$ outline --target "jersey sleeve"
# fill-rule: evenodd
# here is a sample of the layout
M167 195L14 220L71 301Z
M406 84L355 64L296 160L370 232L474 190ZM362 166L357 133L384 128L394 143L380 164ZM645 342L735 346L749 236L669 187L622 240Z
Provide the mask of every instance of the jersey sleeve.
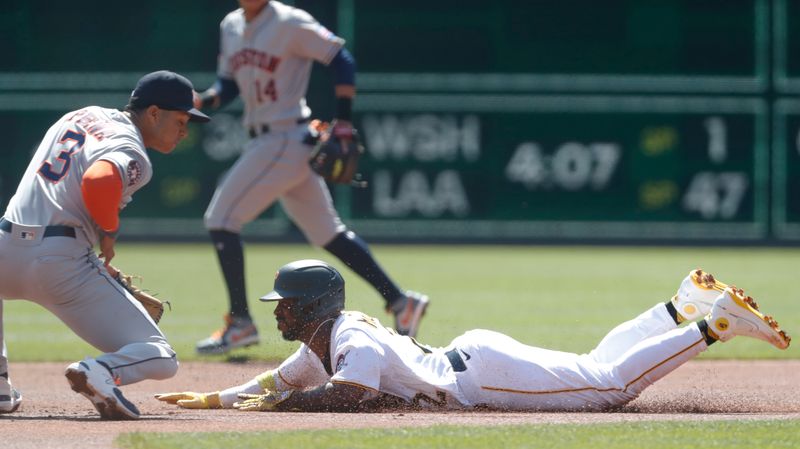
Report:
M334 373L330 382L352 385L378 392L380 387L381 371L383 356L383 350L365 333L357 329L351 329L344 332L337 337L336 352L333 359Z
M129 202L131 197L135 192L148 183L152 176L152 168L149 159L143 154L131 148L122 148L105 154L99 159L109 161L115 165L122 179L122 184L123 190L122 195L123 199L121 209Z
M220 44L217 65L217 76L220 78L229 79L233 79L234 75L229 63L227 55L229 55L232 51L227 48L231 45L229 36L235 35L233 19L229 14L220 24Z
M318 61L323 64L328 65L339 50L344 45L345 41L334 34L309 15L304 13L298 12L290 23L292 34L290 49L296 55Z
M303 344L296 352L289 357L277 368L276 380L276 390L281 391L296 389L300 389L322 385L328 381L329 377L325 371L319 358Z
M121 206L122 180L116 165L108 161L100 160L92 164L85 172L81 184L82 197L88 212L99 228L109 236L114 237L119 227L119 210Z

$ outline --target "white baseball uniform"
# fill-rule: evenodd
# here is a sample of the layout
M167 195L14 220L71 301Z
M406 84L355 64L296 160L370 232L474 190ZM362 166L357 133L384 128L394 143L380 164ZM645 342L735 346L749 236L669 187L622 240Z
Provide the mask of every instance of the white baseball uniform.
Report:
M97 160L108 161L115 165L122 179L123 190L121 208L131 201L131 195L151 180L152 168L139 131L126 115L117 110L91 106L66 114L49 129L41 142L4 214L5 230L0 230L0 299L25 299L38 303L53 313L88 343L106 353L96 358L110 368L120 386L146 379L161 379L173 376L178 366L175 354L162 333L140 304L109 275L93 249L99 239L99 231L84 205L81 189L82 174ZM0 357L0 373L7 371L7 357ZM2 340L2 310L0 301L0 340Z
M358 312L344 312L333 324L330 351L332 367L330 375L318 357L304 344L277 369L276 384L278 390L297 389L322 385L328 382L359 386L369 392L365 398L383 393L393 395L417 405L456 408L483 406L508 410L564 411L569 410L604 410L622 405L636 398L645 388L706 349L707 345L696 324L678 328L662 303L613 329L590 354L581 355L527 346L503 334L486 330L472 330L456 338L446 348L430 348L380 325L377 320Z
M271 0L253 21L246 22L242 8L232 12L220 22L221 47L218 64L218 77L235 80L245 105L243 124L253 138L247 143L243 153L217 189L205 214L205 224L208 229L239 233L241 228L279 199L287 213L314 245L324 246L337 234L346 230L332 204L332 200L323 180L311 171L308 161L312 147L303 141L309 131L305 123L312 114L304 99L314 60L327 66L345 42L330 32L306 12Z

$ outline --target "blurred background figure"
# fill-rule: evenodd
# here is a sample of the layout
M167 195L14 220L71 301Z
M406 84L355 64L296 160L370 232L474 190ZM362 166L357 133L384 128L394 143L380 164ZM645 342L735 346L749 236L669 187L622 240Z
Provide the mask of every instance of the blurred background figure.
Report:
M245 105L243 122L250 138L243 153L218 187L205 214L205 222L216 250L229 295L230 309L223 328L196 344L198 354L217 354L258 343L259 337L248 308L241 229L278 200L309 241L334 255L373 286L384 297L387 311L394 315L398 333L415 336L428 304L427 296L400 288L377 263L365 242L343 224L335 209L325 182L310 169L308 162L313 142L308 142L311 111L306 104L305 96L313 62L317 61L333 69L336 109L332 135L346 138L353 135L352 104L355 93L355 60L343 46L344 41L329 31L306 12L273 0L239 0L240 8L227 15L220 24L220 51L217 83L197 97L197 107L219 108L241 95Z

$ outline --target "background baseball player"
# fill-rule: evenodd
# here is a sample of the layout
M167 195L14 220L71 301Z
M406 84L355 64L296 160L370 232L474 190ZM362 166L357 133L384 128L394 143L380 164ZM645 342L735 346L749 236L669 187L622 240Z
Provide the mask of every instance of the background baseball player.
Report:
M72 389L88 398L105 419L134 419L139 417L139 410L124 397L117 387L148 379L172 378L178 367L175 353L157 326L139 303L112 276L116 270L109 265L115 254L114 245L119 226L118 213L151 178L152 168L145 147L168 154L188 134L188 121L208 121L208 117L193 108L193 87L187 79L172 72L160 71L146 75L140 79L124 111L91 106L68 113L51 126L42 140L0 222L0 299L28 299L51 311L79 336L105 354L68 365L65 375ZM9 382L5 342L0 360L0 412L13 412L19 405L22 397ZM0 300L0 341L2 337L2 304ZM99 244L101 261L92 249Z
M197 97L196 107L219 108L241 94L245 107L243 123L251 138L241 156L218 187L205 214L205 223L217 253L229 295L230 309L223 328L196 345L199 354L214 354L257 343L258 334L248 309L245 286L243 249L240 234L242 228L279 199L284 209L312 244L323 248L338 258L373 286L385 298L387 311L394 312L396 329L402 334L415 335L428 303L428 297L415 292L401 290L376 262L365 242L341 223L324 181L311 170L308 163L312 146L303 140L309 135L308 120L311 114L304 98L314 60L332 67L335 79L336 117L332 133L337 138L351 140L354 132L351 120L352 100L355 94L355 61L343 46L344 41L330 32L307 13L273 0L239 0L240 8L227 15L220 24L220 49L217 83Z
M273 291L260 299L278 302L274 313L283 338L303 342L297 351L273 371L263 373L247 383L214 393L171 393L156 395L157 399L188 408L236 408L243 410L308 411L357 411L363 403L386 395L415 406L465 408L477 406L518 410L603 410L624 405L638 396L648 386L707 349L708 345L742 335L764 340L783 350L788 347L790 339L771 318L762 316L753 300L734 287L729 287L699 270L692 271L669 302L659 303L637 317L614 328L591 353L581 355L527 346L503 334L486 330L472 330L454 339L447 348L431 348L381 326L378 321L359 312L342 312L345 300L344 281L336 270L320 260L298 260L279 269ZM680 321L700 320L679 328Z

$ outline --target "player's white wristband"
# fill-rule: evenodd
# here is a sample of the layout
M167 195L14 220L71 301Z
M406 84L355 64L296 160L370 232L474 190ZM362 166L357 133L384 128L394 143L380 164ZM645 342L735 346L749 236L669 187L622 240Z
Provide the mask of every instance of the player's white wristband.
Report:
M219 397L222 408L232 408L234 402L240 402L238 395L242 393L251 394L264 394L264 390L254 378L245 384L225 389L219 393Z

